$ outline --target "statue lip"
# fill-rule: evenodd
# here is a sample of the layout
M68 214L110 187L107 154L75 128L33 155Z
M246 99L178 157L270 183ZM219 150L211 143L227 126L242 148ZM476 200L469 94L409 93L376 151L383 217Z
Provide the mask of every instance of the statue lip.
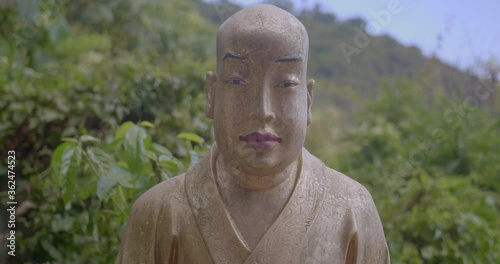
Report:
M251 146L258 149L267 149L271 148L277 143L281 143L282 139L276 135L272 133L266 132L268 133L253 132L243 136L238 137L241 141L245 141L247 143Z

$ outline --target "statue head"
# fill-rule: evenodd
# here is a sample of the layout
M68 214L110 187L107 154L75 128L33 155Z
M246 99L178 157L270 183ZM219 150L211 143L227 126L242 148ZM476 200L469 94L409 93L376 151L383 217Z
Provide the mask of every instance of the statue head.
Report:
M229 18L220 27L216 39L217 61L216 73L208 72L206 78L207 105L206 112L207 116L213 119L216 143L225 160L238 165L240 170L248 174L260 176L272 175L282 171L297 158L304 144L307 127L311 121L312 90L315 80L306 80L309 41L307 31L300 21L288 12L272 5L260 4L243 9Z

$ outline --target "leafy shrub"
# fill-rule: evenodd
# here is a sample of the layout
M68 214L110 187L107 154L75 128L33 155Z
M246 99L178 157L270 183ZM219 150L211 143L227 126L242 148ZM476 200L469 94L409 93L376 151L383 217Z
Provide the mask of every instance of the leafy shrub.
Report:
M154 143L148 130L154 129L154 125L148 122L141 122L139 126L128 121L119 127L111 141L107 143L89 135L83 135L77 139L73 138L63 138L64 142L56 148L51 159L51 168L41 176L33 180L32 184L45 191L35 198L45 203L39 205L36 215L27 216L33 221L31 228L39 231L34 235L22 241L25 249L35 249L35 252L23 252L34 254L37 262L48 261L79 263L112 263L118 252L121 237L133 202L143 193L156 184L182 172L190 160L179 160L164 146ZM179 138L188 139L187 145L196 144L190 159L194 163L201 149L203 140L194 134L182 133Z
M344 128L334 141L315 132L324 130L328 120L318 120L316 127L307 137L315 137L314 142L324 141L333 143L311 149L329 165L353 177L369 188L377 205L385 230L393 263L496 263L500 257L497 249L500 244L500 200L498 178L500 159L497 148L500 143L498 136L500 129L498 120L480 108L467 103L469 99L453 100L434 94L428 97L418 83L401 81L395 88L387 87L378 94L376 99L363 102L365 107L358 115L354 126ZM329 149L335 149L335 155L325 155Z
M197 15L196 9L189 1L119 1L8 1L0 5L0 74L0 152L16 150L17 198L21 208L16 228L19 250L17 261L93 262L98 254L98 262L109 262L114 256L119 240L119 230L125 219L107 212L99 216L99 209L116 210L124 215L128 209L123 204L112 207L111 200L126 198L129 205L139 193L156 182L180 171L197 158L197 151L176 136L185 131L190 131L210 139L210 128L204 115L203 86L208 59L213 50L214 27ZM180 167L165 168L170 161L152 162L150 156L138 157L136 161L121 159L107 147L115 140L118 129L129 121L156 126L147 132L147 139L163 146L163 152L170 150L174 161L178 159ZM146 167L158 173L157 177L116 187L95 187L101 176L90 167L99 160L106 168L97 167L98 171L106 169L112 176L129 169L134 180L141 176L136 169ZM61 160L62 169L46 171L50 164L57 164L57 160ZM5 186L0 186L0 199L4 208L6 196ZM64 144L60 146L62 138L70 138ZM5 247L1 247L0 255L4 256ZM146 150L159 151L152 148L146 144ZM2 162L0 172L7 169ZM102 190L111 191L110 197ZM185 27L178 27L181 20ZM109 221L110 216L118 221ZM0 217L4 218L3 208Z

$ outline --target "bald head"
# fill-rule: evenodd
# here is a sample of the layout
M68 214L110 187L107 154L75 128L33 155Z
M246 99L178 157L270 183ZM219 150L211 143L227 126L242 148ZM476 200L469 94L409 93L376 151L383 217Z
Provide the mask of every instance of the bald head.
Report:
M307 59L308 47L309 43L307 31L301 22L291 14L284 10L275 6L266 4L259 4L241 10L226 20L220 27L217 36L217 60L218 66L227 54L235 53L244 56L244 53L258 51L267 51L274 48L277 54L288 53L282 48L271 44L277 40L287 43L286 48L291 55L302 55L305 62Z
M310 122L314 80L306 80L308 45L308 35L303 25L291 14L277 7L270 5L256 5L244 9L233 15L222 24L217 35L217 73L208 72L206 80L207 104L206 115L214 120L214 129L217 145L228 164L236 164L235 168L249 174L262 176L272 175L282 171L298 157L304 143L307 126ZM274 142L264 142L254 136L264 134L274 138Z

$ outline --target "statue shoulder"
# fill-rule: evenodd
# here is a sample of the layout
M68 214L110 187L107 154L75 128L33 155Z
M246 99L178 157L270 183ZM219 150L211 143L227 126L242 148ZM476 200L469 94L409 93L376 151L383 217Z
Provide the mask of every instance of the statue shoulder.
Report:
M323 172L323 180L326 181L325 184L328 188L328 192L343 199L351 201L355 200L363 202L368 204L372 204L373 202L371 195L367 189L361 184L355 180L348 176L347 176L340 172L335 170L328 167L319 159L313 155L306 151L306 159L308 159L310 164L312 164L307 167L315 168L313 170L317 171L320 166Z
M133 206L127 222L126 230L123 236L120 251L115 263L153 263L158 254L156 251L158 239L158 228L167 229L171 225L171 221L163 221L159 220L162 215L171 215L173 206L172 205L176 203L175 198L180 196L181 190L183 191L184 179L184 174L175 177L162 182L156 185L141 195L136 201Z
M149 211L154 211L161 206L167 205L169 200L175 199L179 197L184 195L184 181L185 175L184 173L159 183L153 187L142 194L136 201L133 206L132 210L137 211L140 207L143 211L145 209L149 209Z
M378 228L381 228L379 214L373 199L367 188L355 180L333 169L327 168L326 171L330 197L332 198L330 201L338 205L338 203L342 203L345 208L349 208L354 218L361 222L370 221L374 221Z
M326 167L325 173L332 190L346 197L346 198L359 200L372 201L372 197L367 188L357 181L350 177L342 173L330 168Z

